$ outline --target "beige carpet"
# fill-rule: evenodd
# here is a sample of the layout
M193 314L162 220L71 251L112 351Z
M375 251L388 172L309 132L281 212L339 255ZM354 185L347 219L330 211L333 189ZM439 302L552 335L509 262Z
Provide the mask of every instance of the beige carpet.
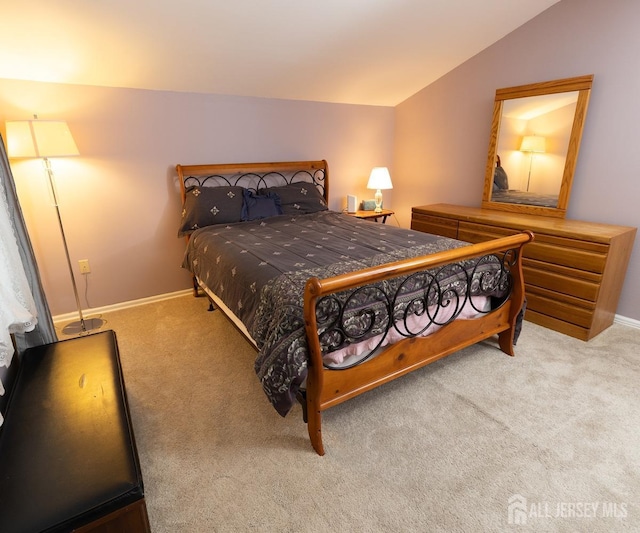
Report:
M106 327L117 332L143 475L153 532L354 532L397 531L454 532L511 531L640 531L640 354L640 331L616 324L588 344L526 322L514 359L502 354L491 341L472 347L326 412L323 426L326 455L320 458L311 449L299 407L282 419L268 403L253 372L254 351L219 312L208 313L206 300L187 296L105 315Z

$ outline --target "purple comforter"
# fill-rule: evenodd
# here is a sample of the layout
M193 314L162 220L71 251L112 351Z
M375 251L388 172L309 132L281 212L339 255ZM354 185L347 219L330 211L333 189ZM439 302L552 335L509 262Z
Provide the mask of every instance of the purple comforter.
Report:
M381 264L467 245L465 242L357 219L348 215L329 211L292 217L285 215L254 221L202 228L193 233L186 251L183 264L241 320L258 346L259 352L255 361L255 370L266 394L276 410L284 417L295 401L297 391L306 378L308 359L303 317L303 294L306 281L313 276L324 278Z

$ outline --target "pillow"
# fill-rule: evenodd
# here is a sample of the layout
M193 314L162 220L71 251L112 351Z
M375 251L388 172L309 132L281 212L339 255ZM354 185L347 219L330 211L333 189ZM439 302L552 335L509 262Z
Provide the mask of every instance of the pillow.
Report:
M243 221L249 221L283 214L280 204L280 198L274 193L268 192L265 194L257 194L250 190L245 189L243 194L244 198L241 217Z
M312 213L329 209L322 195L313 183L305 182L296 182L285 186L273 187L266 189L261 189L261 193L268 191L276 193L280 198L283 214L291 215Z
M238 186L202 187L198 185L187 188L185 201L183 206L182 217L178 235L185 236L200 228L216 224L223 224L241 221L243 201L243 188Z

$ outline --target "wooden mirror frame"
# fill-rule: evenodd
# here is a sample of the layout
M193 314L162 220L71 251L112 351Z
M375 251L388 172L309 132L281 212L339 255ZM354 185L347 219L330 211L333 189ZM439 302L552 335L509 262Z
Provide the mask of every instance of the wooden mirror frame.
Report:
M488 154L482 203L483 208L506 211L564 218L566 214L587 110L593 79L593 74L579 77L570 78L499 89L496 92ZM578 96L558 199L557 207L546 207L531 205L491 201L500 126L504 101L512 99L567 92L578 91Z

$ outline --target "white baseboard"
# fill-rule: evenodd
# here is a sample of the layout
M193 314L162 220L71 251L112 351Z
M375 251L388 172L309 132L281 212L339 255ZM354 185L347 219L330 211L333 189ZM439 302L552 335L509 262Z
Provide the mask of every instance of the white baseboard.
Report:
M615 315L614 319L614 323L616 323L638 329L640 329L640 321L619 315Z
M183 290L154 296L120 303L96 308L82 309L83 316L86 318L108 312L116 311L139 306L188 295L193 293L193 289ZM57 315L52 317L54 324L76 320L78 319L78 311L74 312Z

